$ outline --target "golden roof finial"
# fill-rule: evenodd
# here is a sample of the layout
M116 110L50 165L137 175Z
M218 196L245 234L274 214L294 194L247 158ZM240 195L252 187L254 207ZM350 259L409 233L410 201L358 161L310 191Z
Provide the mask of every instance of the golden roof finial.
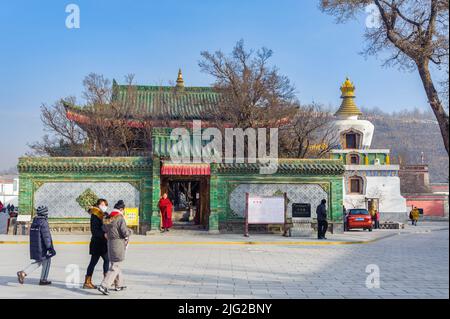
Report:
M362 113L356 105L354 101L355 96L354 91L355 93L355 87L348 77L347 77L340 89L342 94L341 93L341 98L343 99L342 103L339 109L335 114L336 115L349 116L355 116L362 115Z
M176 82L176 87L184 87L184 82L182 73L181 68L180 68L178 72L178 74Z

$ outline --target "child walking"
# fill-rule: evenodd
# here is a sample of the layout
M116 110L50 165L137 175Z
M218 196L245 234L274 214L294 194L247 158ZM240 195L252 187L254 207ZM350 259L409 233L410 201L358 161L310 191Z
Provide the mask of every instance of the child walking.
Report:
M52 281L47 281L51 263L51 258L56 255L48 223L48 208L44 206L39 206L36 210L36 217L34 218L30 228L30 258L35 261L30 264L24 269L16 273L20 284L23 284L26 276L41 266L42 268L39 285L50 285Z

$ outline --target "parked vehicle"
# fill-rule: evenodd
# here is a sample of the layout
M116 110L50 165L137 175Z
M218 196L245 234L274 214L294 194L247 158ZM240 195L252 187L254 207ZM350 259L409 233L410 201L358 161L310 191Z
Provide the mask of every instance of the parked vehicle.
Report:
M372 223L372 219L367 209L350 209L348 212L346 226L346 231L347 231L351 229L361 228L364 230L368 229L366 230L372 231L373 226Z

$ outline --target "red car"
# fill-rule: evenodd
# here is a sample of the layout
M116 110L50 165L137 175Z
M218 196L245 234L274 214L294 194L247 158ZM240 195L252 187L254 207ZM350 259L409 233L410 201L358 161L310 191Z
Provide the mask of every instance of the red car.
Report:
M345 230L347 231L351 229L360 228L364 230L369 229L367 230L372 231L373 226L372 223L372 219L367 209L350 209L348 212L346 219L346 223Z

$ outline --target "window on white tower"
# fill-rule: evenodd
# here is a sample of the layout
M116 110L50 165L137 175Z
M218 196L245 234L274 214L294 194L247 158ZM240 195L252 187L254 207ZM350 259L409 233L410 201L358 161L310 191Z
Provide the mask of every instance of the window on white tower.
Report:
M357 194L362 194L363 192L363 180L360 176L349 177L349 189L350 193Z
M348 161L349 165L359 165L360 163L360 159L359 155L355 154L350 154L348 158Z

